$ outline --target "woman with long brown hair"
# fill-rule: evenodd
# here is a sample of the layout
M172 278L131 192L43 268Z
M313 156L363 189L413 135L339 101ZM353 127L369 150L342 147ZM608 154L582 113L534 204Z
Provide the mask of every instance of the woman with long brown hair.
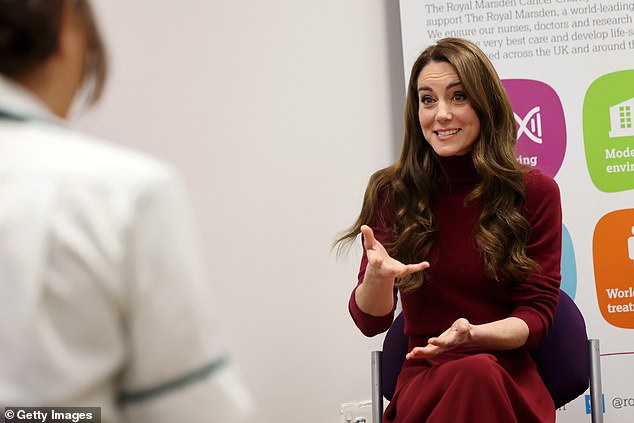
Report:
M385 413L386 422L555 422L555 408L528 352L543 340L551 324L559 293L561 246L561 208L558 187L551 177L519 165L515 158L516 126L511 106L495 69L479 47L466 40L448 37L425 49L414 63L409 80L405 110L405 132L402 153L394 164L374 174L368 184L359 218L339 240L340 246L362 235L364 250L358 281L348 304L353 319L363 333L371 337L390 328L399 290L410 349L393 397Z

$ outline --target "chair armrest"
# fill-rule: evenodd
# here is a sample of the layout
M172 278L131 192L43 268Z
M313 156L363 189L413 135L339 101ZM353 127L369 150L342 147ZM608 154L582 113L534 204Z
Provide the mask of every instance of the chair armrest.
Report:
M588 344L590 359L590 391L591 409L592 423L603 423L603 398L601 376L600 347L599 339L589 339Z
M372 351L371 356L372 382L372 422L381 423L382 420L383 408L382 379L382 362L381 364L382 355L382 351Z

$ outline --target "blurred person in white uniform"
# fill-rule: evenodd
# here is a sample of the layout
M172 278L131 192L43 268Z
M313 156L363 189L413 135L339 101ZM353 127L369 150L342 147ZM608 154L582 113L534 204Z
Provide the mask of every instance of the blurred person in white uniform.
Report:
M0 406L82 406L101 407L102 422L233 422L249 417L250 399L216 337L209 303L213 295L203 275L189 203L178 176L170 167L156 159L91 138L70 128L65 119L79 90L88 89L94 101L99 98L106 75L106 56L88 0L0 0Z

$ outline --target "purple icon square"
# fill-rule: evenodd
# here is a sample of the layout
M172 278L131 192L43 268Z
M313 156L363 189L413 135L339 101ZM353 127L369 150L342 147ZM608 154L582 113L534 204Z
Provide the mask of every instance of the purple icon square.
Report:
M559 97L552 87L540 81L524 79L507 79L502 81L511 102L518 130L517 134L516 157L519 162L539 169L546 174L554 178L563 163L567 142L565 118L562 104Z

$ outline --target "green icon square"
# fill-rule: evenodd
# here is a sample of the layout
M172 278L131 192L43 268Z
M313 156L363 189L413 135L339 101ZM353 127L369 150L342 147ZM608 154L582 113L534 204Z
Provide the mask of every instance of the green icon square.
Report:
M634 107L634 70L625 70L604 75L595 80L589 87L585 95L583 107L583 132L586 161L591 180L598 189L605 192L618 192L634 189L634 129L632 125L632 107Z

